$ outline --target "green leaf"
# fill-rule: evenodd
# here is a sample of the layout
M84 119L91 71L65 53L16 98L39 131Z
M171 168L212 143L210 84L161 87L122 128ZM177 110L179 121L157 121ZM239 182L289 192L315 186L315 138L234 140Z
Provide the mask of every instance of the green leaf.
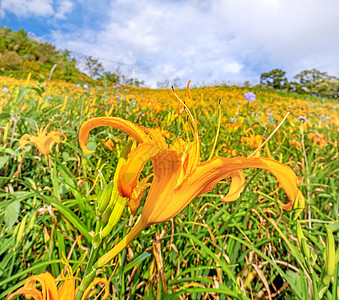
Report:
M0 157L0 169L4 167L4 166L8 161L10 157L11 156L4 156Z
M19 88L19 92L17 97L17 101L21 101L26 94L32 89L28 88L25 88L27 87L20 86Z
M4 220L8 228L11 229L12 227L18 219L20 210L20 201L13 201L13 202L8 205L7 206L5 210L4 219Z
M11 115L9 113L5 112L4 112L0 114L0 120L3 120L10 119Z
M150 255L151 257L151 252L147 252L147 251L141 254L141 255L134 259L129 264L125 266L123 271L125 272L125 273L131 269L136 265L140 263L144 260L148 258Z

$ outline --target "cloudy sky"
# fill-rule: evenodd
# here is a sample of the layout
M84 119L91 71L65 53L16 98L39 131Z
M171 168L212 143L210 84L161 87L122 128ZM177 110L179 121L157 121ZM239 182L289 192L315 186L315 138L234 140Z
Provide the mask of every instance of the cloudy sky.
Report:
M0 25L17 30L23 28L35 36L52 43L59 49L69 49L72 53L96 57L103 63L107 71L114 71L119 65L127 77L131 77L134 64L136 78L143 80L147 86L156 87L157 82L167 79L172 80L177 77L183 85L190 79L193 84L230 82L239 83L246 81L258 84L261 73L280 68L287 72L288 79L293 81L293 76L303 70L314 68L339 78L339 0L162 0L111 0L0 0Z

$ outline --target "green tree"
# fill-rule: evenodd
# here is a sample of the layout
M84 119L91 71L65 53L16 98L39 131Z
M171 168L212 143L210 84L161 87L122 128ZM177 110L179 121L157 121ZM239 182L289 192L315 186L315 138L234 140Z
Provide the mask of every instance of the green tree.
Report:
M139 87L144 85L144 81L142 80L136 79L135 77L134 82L134 86L135 86ZM130 79L126 79L126 85L133 85L133 78L128 78Z
M260 83L264 85L272 87L275 89L280 89L278 90L284 89L288 87L288 82L286 76L285 77L286 72L280 69L275 69L267 73L262 73L260 79Z
M292 91L302 94L309 94L313 96L330 98L334 99L338 98L339 92L339 79L333 76L328 75L327 72L322 72L313 68L313 69L309 70L305 70L301 72L294 76L297 81L291 83L291 87Z
M84 64L85 62L85 67L89 72L91 78L97 77L101 76L104 71L104 69L102 65L99 61L99 60L94 58L91 56L86 56L85 59Z
M120 83L121 78L122 74L122 73L119 67L112 72L106 72L98 79L101 79L105 81L112 82L110 83L116 84Z
M170 84L170 80L168 79L164 79L163 81L159 81L156 83L158 88L165 89L169 88Z
M294 80L295 79L300 83L298 84L303 84L312 83L316 81L322 81L326 79L331 77L332 76L328 76L326 72L321 72L313 68L312 70L305 70L301 72L294 76Z

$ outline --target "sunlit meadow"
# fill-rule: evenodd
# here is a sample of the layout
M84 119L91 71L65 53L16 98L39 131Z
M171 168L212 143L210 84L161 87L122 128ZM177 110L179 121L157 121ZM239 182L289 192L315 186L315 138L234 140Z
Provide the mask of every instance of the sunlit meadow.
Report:
M186 89L175 90L139 88L108 84L96 86L82 82L77 85L60 81L36 81L28 77L24 81L0 76L0 235L0 300L8 296L19 299L21 294L31 295L35 299L44 299L44 290L50 291L50 299L203 299L335 299L339 296L338 262L339 258L338 185L339 164L338 153L339 105L335 102L264 90L222 86L190 89L190 98ZM193 192L212 172L218 172L218 180L211 186L202 186L198 192ZM172 209L165 197L172 192L181 207ZM199 176L194 171L201 166L212 166ZM213 163L219 160L225 174L224 178ZM102 121L104 117L115 117L114 121ZM101 118L99 123L90 124L96 118ZM154 156L163 153L160 161ZM159 206L157 198L165 199ZM175 183L170 186L176 172Z

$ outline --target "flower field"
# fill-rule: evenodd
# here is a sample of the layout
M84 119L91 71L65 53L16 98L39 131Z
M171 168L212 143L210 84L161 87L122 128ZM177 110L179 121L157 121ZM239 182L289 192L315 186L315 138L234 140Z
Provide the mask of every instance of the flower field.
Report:
M48 293L52 299L236 299L335 299L339 296L338 262L339 154L339 106L337 102L265 90L222 86L173 90L144 88L104 83L98 86L82 83L77 85L60 81L39 82L28 77L25 81L0 76L0 299L20 299L22 293L37 299L46 299Z

